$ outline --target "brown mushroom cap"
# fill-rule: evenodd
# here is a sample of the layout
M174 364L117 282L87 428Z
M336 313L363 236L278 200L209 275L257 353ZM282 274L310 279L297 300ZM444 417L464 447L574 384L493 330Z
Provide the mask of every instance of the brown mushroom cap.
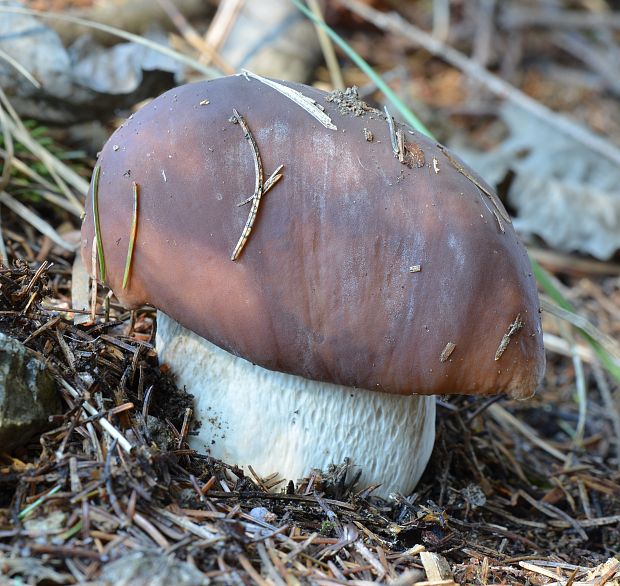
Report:
M254 78L235 76L178 87L160 96L131 117L113 135L99 156L100 176L97 196L107 282L121 301L133 307L148 302L223 349L267 368L343 385L400 394L487 394L504 392L516 397L530 396L543 376L544 355L536 285L525 250L486 184L443 147L402 126L408 157L404 164L394 156L387 117L352 100L328 101L329 94L306 86L282 82L320 103L338 130L330 130L292 100ZM239 260L229 260L249 215L251 205L236 206L255 190L255 162L241 126L229 122L235 108L246 121L256 141L266 178L281 164L283 177L262 199L256 220ZM132 220L132 181L140 188L136 241L127 289L122 284ZM91 192L83 225L82 254L89 268L94 235Z

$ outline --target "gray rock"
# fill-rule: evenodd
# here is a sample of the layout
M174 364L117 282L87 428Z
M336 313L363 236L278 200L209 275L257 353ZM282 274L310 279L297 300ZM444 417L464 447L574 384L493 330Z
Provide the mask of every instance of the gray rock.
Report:
M172 58L136 42L121 43L109 48L103 47L87 36L80 38L69 49L65 48L57 33L44 21L27 14L13 14L0 11L0 50L34 77L41 87L36 86L5 59L0 59L0 87L8 94L21 117L33 117L39 120L63 124L90 120L126 107L184 81L184 67ZM152 41L164 47L169 44L164 33L145 34ZM20 7L22 3L12 0L0 0L0 8Z
M60 405L54 380L43 362L17 340L0 333L0 451L8 450L24 444L34 435L49 426L48 416L59 411Z

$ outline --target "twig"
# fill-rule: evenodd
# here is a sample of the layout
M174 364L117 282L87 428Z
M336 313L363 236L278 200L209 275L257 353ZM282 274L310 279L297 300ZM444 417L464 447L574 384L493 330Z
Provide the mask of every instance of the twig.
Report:
M611 422L615 437L614 440L618 468L620 468L620 413L617 402L614 398L604 373L597 361L592 363L594 377L601 396L606 413Z
M584 529L580 526L579 522L572 518L566 513L560 509L548 503L542 503L536 500L523 490L519 490L516 494L520 496L542 513L552 518L564 520L567 523L573 528L583 541L587 541L588 537Z
M109 447L106 455L103 474L107 493L110 504L116 514L122 521L124 523L128 523L128 518L122 510L113 489L111 471L111 459L113 454L116 449L118 442L118 438L114 438L111 445Z
M616 262L606 262L595 259L585 258L577 258L574 254L562 253L557 251L545 250L528 246L528 253L530 257L554 272L560 271L564 273L575 274L620 276L620 264Z
M255 140L246 122L236 109L233 109L233 116L230 120L239 124L244 132L244 137L249 143L251 147L254 160L256 181L254 192L249 198L237 205L240 206L252 201L252 206L250 210L248 218L237 243L231 256L231 261L237 260L247 242L256 218L262 196L274 186L283 175L278 172L284 167L281 165L276 169L265 183L264 178L262 160Z
M186 440L187 436L189 432L189 426L192 418L193 410L188 407L185 411L184 417L180 433L178 440L177 448L180 450L183 446L183 444Z
M451 15L450 14L450 0L434 0L432 4L433 8L432 14L433 18L432 27L432 33L434 37L442 41L446 41L449 35Z
M206 43L217 51L220 50L227 38L237 18L245 3L245 0L220 0L217 11L210 24L205 39ZM209 63L209 57L207 56L206 62Z
M270 176L265 182L263 188L263 196L267 194L271 189L284 175L279 172L283 169L284 165L280 165ZM245 205L253 200L255 196L253 194L245 200L237 204L237 207L241 207Z
M235 70L227 63L222 58L217 51L207 40L203 39L193 26L190 24L185 16L171 0L157 0L158 3L168 16L188 43L201 53L205 54L209 61L213 61L216 66L226 75L234 74Z
M231 256L231 260L234 261L239 257L248 239L255 220L263 193L263 185L264 181L262 160L255 140L243 117L238 113L236 109L233 109L233 116L232 121L238 122L244 132L244 136L251 146L254 161L255 171L255 188L252 197L252 206L247 220L240 237Z
M5 243L2 228L2 220L1 209L0 211L0 265L8 264L8 254Z
M108 421L105 419L100 419L99 423L104 430L114 439L117 439L120 447L124 449L127 453L131 453L132 446L128 440ZM69 393L76 400L82 401L81 406L89 415L97 415L98 411L91 404L84 400L74 388L67 382L63 379L60 380L61 384Z
M504 231L501 221L497 214L498 212L504 220L508 223L512 221L509 215L495 194L463 166L450 152L447 148L442 145L438 145L440 149L454 168L468 179L485 195L490 199L493 204L493 209L490 210L495 216L503 233ZM485 203L487 202L482 198Z
M620 28L620 13L607 11L592 12L573 10L566 10L550 12L542 8L536 8L532 6L522 7L515 5L505 5L500 16L500 24L506 28L529 28L534 27L567 28L571 29L580 28Z
M557 33L551 37L553 42L565 51L577 59L581 61L602 78L608 89L616 95L620 95L620 82L619 69L617 59L617 55L610 55L610 51L605 47L598 49L594 48L586 39L585 37L577 33Z
M506 423L523 435L530 442L562 462L566 461L566 455L553 447L539 437L535 430L515 417L504 408L497 404L493 404L488 408L488 412L500 423Z
M521 319L521 315L519 313L515 319L510 325L508 331L504 335L499 345L495 354L495 361L499 360L505 351L513 335L522 328L524 324Z

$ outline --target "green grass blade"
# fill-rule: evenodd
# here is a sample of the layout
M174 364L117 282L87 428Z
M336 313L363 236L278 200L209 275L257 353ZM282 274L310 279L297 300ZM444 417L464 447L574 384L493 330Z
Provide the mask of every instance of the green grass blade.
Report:
M337 44L346 54L376 85L379 90L383 93L403 117L409 125L418 131L432 138L432 134L429 130L395 93L389 86L355 50L339 35L330 27L321 20L316 17L311 11L298 0L291 0L296 7L308 18L316 25L323 29L336 45Z
M137 229L138 201L139 193L139 188L136 182L132 182L133 196L133 209L129 243L128 248L124 273L122 285L123 289L126 289L130 276Z
M100 220L98 202L98 195L99 179L101 167L97 165L94 170L93 175L92 201L94 224L94 236L96 244L99 267L99 277L102 283L105 283L106 275L106 270L103 245L101 236Z
M59 484L53 488L48 492L36 500L31 504L23 509L18 516L19 519L23 519L42 504L45 500L59 491L63 486Z

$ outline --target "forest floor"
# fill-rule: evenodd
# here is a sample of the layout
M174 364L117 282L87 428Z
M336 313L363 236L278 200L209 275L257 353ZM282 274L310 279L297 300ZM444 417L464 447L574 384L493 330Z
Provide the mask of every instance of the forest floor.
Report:
M355 476L346 464L315 474L293 487L244 473L231 462L220 462L190 449L186 443L193 426L191 400L158 363L154 343L155 309L125 310L106 289L98 288L94 319L71 310L75 255L55 244L53 234L39 232L13 208L2 208L2 236L10 263L0 270L0 330L17 338L46 361L58 383L64 410L51 418L51 430L10 454L0 451L0 584L201 584L393 584L560 584L565 586L620 584L620 391L617 380L573 325L547 312L542 323L549 338L546 375L538 394L528 401L459 397L438 399L437 441L428 467L414 494L383 500L373 496L372 488L354 485ZM494 2L452 2L451 20L442 27L443 3L329 2L325 18L398 92L442 141L463 140L481 150L493 150L508 138L499 116L500 102L476 74L451 65L444 51L435 56L416 47L416 43L345 9L345 3L386 10L396 7L404 19L435 33L532 100L585 126L615 149L620 147L620 119L617 83L596 64L595 54L619 70L611 55L619 48L618 25L606 25L604 15L587 28L570 24L573 13L601 15L582 1L545 13L535 1L528 11L518 2L503 2L501 13ZM539 234L523 234L530 253L550 274L555 287L573 307L574 313L595 326L594 335L617 344L620 334L620 265L618 253L602 261L581 250L567 252L551 248ZM29 146L16 141L11 173L1 190L23 201L67 241L78 242L79 218L36 194L53 188L54 178ZM67 130L26 122L36 141L88 182L95 159L79 152ZM345 83L359 86L362 97L378 104L383 100L372 83L339 54ZM330 88L328 68L319 66L312 82ZM68 8L71 2L31 1L36 8ZM517 213L508 195L509 180L498 189L510 210ZM7 163L5 130L0 163L0 171ZM579 223L568 206L566 223ZM618 24L620 13L610 12L607 17ZM24 172L15 159L40 175ZM105 120L109 132L118 121ZM489 6L499 14L489 19Z

